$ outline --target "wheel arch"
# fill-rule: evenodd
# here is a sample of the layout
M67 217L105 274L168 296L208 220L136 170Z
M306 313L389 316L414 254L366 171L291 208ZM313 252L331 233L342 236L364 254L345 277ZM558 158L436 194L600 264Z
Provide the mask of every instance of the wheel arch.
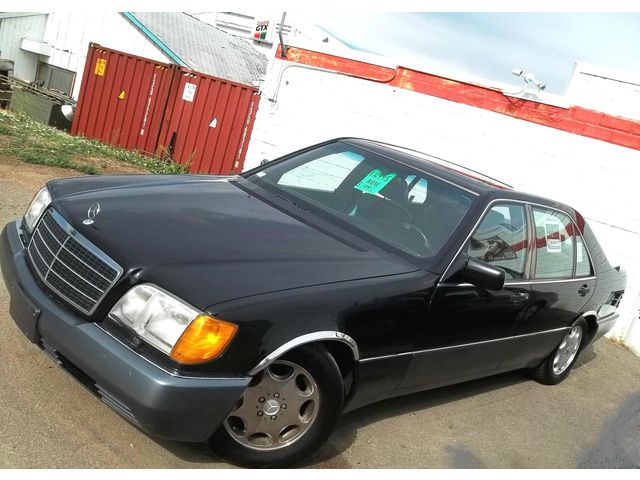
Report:
M585 312L577 318L574 324L582 320L586 322L587 326L586 338L583 342L583 348L589 344L592 341L596 334L598 329L598 325L597 321L598 319L598 315L596 311L591 310L586 312Z
M302 335L290 340L274 350L263 358L255 367L248 372L248 375L254 376L274 361L289 352L303 346L318 345L324 347L332 356L336 362L341 374L345 388L345 396L348 397L355 382L355 378L357 373L356 368L360 358L357 344L349 335L336 331L322 331Z

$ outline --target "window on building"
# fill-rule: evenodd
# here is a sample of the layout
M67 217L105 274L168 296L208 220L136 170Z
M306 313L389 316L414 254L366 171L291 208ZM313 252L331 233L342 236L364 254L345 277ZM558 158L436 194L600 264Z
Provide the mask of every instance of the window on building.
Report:
M55 90L67 95L71 96L75 79L75 72L50 65L40 61L36 78L38 85L51 90Z

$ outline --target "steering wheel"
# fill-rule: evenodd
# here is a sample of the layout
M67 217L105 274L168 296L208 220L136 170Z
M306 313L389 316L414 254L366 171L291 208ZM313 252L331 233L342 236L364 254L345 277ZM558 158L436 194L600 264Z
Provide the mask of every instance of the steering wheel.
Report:
M407 205L402 204L399 202L390 198L382 196L376 196L376 198L380 198L389 205L391 205L396 209L400 211L409 218L411 218L411 213Z
M404 205L399 202L387 197L377 194L371 194L363 193L358 199L351 211L350 215L359 215L353 209L357 207L361 210L363 209L370 213L364 213L368 216L380 215L375 212L385 211L383 207L387 207L386 211L391 210L395 211L394 215L389 213L388 217L402 217L403 220L408 221L411 217L411 213L408 206Z
M416 234L416 245L420 245L421 249L425 254L430 256L436 253L432 247L430 242L421 230L414 225L406 222L401 225L405 230L410 231ZM415 250L419 251L418 249Z

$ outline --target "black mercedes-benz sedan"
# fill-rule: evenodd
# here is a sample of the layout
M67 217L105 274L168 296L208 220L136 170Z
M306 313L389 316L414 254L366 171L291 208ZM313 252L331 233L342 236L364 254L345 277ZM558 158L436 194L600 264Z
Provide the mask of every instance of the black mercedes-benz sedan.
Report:
M206 442L224 459L247 466L281 466L303 461L328 438L341 413L383 399L518 369L527 370L539 383L556 384L566 378L582 349L611 329L618 316L616 309L626 285L624 270L611 266L583 216L564 204L516 191L497 181L436 158L373 141L349 138L328 141L296 152L238 176L104 176L53 180L38 192L22 219L5 225L0 242L2 273L11 296L10 313L23 333L124 418L150 434L174 440Z

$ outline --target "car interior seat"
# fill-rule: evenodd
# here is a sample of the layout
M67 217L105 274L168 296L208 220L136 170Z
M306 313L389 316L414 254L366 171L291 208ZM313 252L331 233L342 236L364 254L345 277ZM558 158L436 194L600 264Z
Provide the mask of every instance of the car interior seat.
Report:
M453 197L442 189L433 182L428 188L426 201L423 209L415 218L414 224L425 234L434 250L439 250L450 237L453 230L457 227L468 208L468 204L465 203L462 198Z
M408 187L402 176L396 176L376 194L362 193L350 215L379 219L390 222L405 223L411 221L411 215L408 208Z

